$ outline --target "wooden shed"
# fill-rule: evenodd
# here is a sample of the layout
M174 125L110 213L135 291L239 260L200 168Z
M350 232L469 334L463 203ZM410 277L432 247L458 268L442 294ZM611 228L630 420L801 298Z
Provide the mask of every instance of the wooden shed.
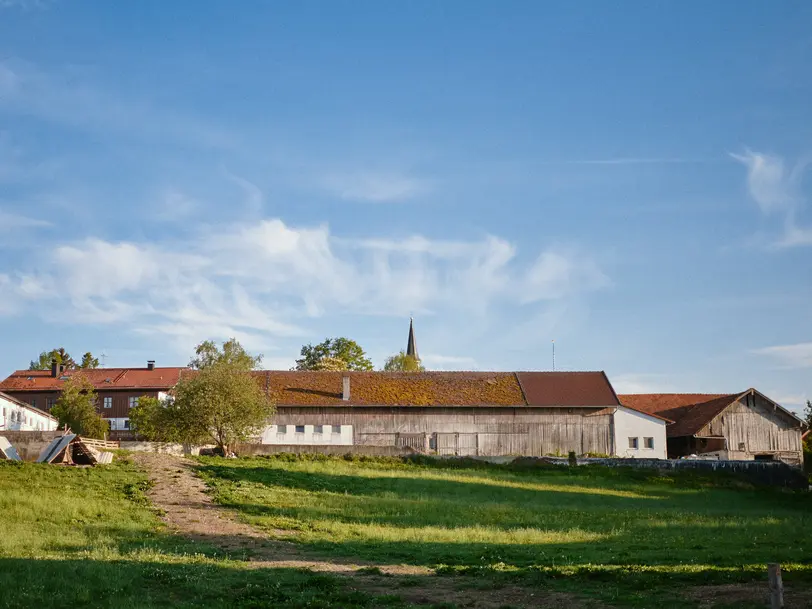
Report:
M656 413L676 422L667 428L668 458L716 453L719 458L735 460L779 460L796 466L803 463L802 435L805 429L804 421L755 389L751 388L741 393L727 394L632 394L619 396L622 403L646 412Z

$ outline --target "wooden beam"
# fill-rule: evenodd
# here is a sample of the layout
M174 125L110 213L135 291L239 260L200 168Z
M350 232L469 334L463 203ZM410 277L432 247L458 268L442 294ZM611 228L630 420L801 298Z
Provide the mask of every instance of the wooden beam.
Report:
M771 609L784 609L783 590L783 585L780 564L773 563L768 565L768 571L770 595Z

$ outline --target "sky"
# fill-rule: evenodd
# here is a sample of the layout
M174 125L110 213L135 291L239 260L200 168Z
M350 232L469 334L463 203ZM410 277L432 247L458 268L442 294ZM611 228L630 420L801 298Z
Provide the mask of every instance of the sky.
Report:
M300 2L0 0L0 376L25 366L42 351L62 345L75 355L103 353L105 366L184 365L200 340L236 337L271 369L290 369L302 345L338 335L358 340L377 366L406 346L409 318L413 315L419 353L427 369L550 370L554 343L557 370L605 370L618 392L737 392L753 386L791 409L812 398L812 24L812 4L805 2L632 1L627 3L446 0Z

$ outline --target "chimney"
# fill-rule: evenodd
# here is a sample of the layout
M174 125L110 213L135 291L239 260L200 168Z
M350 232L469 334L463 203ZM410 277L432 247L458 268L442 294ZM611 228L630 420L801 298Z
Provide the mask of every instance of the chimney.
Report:
M347 401L350 399L350 376L343 376L342 400Z
M59 376L60 372L60 366L56 358L55 358L51 360L51 377L55 378Z
M154 370L155 366L155 361L153 360L148 360L147 363L147 370L151 370L150 371Z

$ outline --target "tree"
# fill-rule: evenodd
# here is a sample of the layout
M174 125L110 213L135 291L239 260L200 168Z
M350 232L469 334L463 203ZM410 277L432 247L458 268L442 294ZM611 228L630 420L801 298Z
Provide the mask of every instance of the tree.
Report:
M246 352L236 338L232 338L222 343L222 349L218 348L214 341L208 340L201 343L195 349L195 356L189 361L189 366L194 369L201 370L219 363L226 363L247 371L257 369L260 365L263 357L261 354L253 356Z
M94 369L99 367L99 360L93 356L91 352L87 352L83 355L80 365L79 363L79 368L86 369Z
M344 371L348 370L347 362L340 358L329 356L325 356L316 362L312 370L323 371Z
M384 371L420 372L425 370L425 368L422 364L419 359L405 353L402 349L398 354L388 357L384 365Z
M261 384L251 371L259 362L259 358L249 355L234 338L224 343L222 351L209 341L200 344L196 350L196 357L192 361L197 371L181 379L174 389L172 396L162 401L152 398L141 398L138 405L130 411L131 429L148 440L191 444L215 443L224 454L233 450L236 443L247 440L261 432L274 412L274 405Z
M51 410L51 414L58 419L60 427L66 425L75 433L86 437L103 439L109 428L108 423L96 412L96 405L97 395L93 384L82 374L75 374L66 380L60 395L56 403Z
M353 340L343 337L337 338L328 338L316 345L308 344L301 348L301 358L296 361L296 370L318 370L321 361L327 358L341 359L346 365L346 370L359 371L366 371L374 369L372 363L358 343Z
M37 360L31 360L29 370L51 370L52 360L56 360L58 364L62 364L66 368L73 368L77 365L74 360L64 348L60 347L46 352L41 352Z
M803 418L805 421L808 429L812 429L812 401L807 400L805 409L803 414Z

